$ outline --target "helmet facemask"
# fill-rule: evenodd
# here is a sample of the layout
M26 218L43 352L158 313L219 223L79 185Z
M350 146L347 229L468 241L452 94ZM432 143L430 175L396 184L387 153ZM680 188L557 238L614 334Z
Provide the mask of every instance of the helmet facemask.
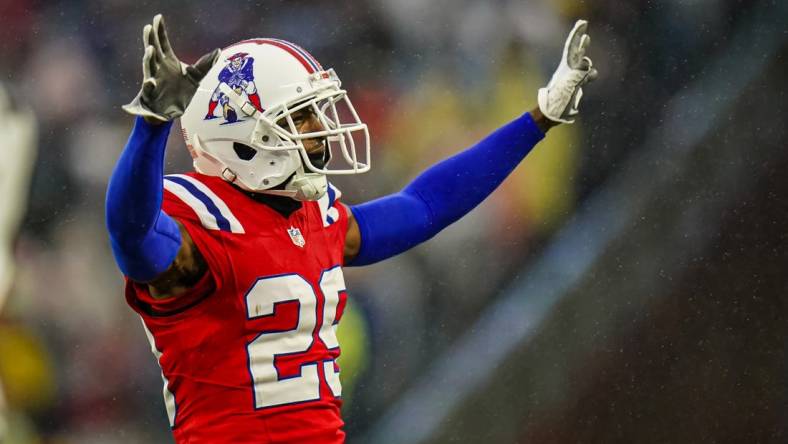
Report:
M261 112L231 88L221 88L223 92L234 106L247 116L255 119L254 128L248 139L240 142L258 151L257 155L252 156L248 162L273 162L272 157L290 157L296 167L289 175L276 182L267 179L254 183L231 171L222 173L223 177L250 191L286 196L299 200L317 200L327 191L326 175L344 175L364 173L370 169L370 140L367 126L360 119L334 71L318 71L309 77L309 84L297 87L301 93L280 104L276 104ZM305 110L311 112L320 123L321 130L299 133L293 116ZM310 155L305 145L306 140L323 140L325 152L321 155Z

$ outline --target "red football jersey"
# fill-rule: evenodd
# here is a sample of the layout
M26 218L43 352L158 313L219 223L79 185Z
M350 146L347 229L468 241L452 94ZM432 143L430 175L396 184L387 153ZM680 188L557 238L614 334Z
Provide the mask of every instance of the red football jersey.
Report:
M176 443L343 443L338 357L340 352L335 332L347 299L341 267L348 219L345 208L338 203L339 193L333 186L319 202L303 202L303 207L287 217L258 202L221 179L194 173L166 176L163 211L183 224L206 260L210 271L190 292L177 298L154 300L145 286L127 280L126 297L129 304L140 316L163 374L165 403Z

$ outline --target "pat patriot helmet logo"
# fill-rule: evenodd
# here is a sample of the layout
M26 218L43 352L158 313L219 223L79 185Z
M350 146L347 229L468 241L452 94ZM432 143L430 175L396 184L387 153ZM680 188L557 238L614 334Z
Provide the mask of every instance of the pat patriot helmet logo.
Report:
M250 103L256 107L259 111L263 110L254 79L254 58L245 52L238 52L226 58L226 65L220 72L218 76L219 83L213 93L210 100L207 113L204 120L215 119L219 117L215 114L218 106L221 110L221 116L224 120L223 124L230 124L244 119L239 119L239 112L235 109L230 101L229 97L220 90L223 83L240 95L245 95Z

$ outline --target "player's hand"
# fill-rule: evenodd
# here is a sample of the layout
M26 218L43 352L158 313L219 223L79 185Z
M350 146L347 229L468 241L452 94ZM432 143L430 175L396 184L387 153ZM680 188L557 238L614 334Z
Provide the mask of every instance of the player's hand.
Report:
M586 55L586 50L590 42L590 38L586 32L588 24L586 20L577 20L565 43L561 60L559 65L546 87L539 89L538 94L538 105L544 116L556 122L574 123L574 116L578 114L578 107L583 94L582 86L596 78L598 73L596 69L592 67L592 62Z
M181 62L174 53L167 36L162 15L158 14L154 17L152 25L146 25L143 30L144 55L142 60L143 80L141 89L131 103L123 106L124 110L131 114L143 116L148 120L152 119L165 122L181 116L193 97L200 82L218 58L221 50L217 49L205 55L192 65L187 65Z

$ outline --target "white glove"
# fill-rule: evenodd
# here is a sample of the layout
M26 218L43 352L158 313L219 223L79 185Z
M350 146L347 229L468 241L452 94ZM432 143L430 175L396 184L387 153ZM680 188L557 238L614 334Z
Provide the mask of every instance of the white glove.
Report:
M574 122L574 116L578 114L578 106L583 94L582 86L596 78L598 74L596 69L592 67L592 61L584 55L591 39L586 32L588 24L586 20L578 20L569 34L564 47L561 62L546 87L538 89L538 104L542 114L551 120L570 124Z
M37 122L31 110L21 110L14 107L10 97L0 83L0 138L3 160L0 164L0 221L0 306L1 308L12 280L14 266L12 246L27 205L27 195L37 151Z
M142 63L143 73L143 81L141 89L135 98L122 108L128 113L156 119L165 122L181 116L193 97L200 82L218 58L221 51L217 49L204 55L194 65L187 65L179 61L169 42L161 14L157 14L153 20L153 24L143 27L143 42L145 49Z

